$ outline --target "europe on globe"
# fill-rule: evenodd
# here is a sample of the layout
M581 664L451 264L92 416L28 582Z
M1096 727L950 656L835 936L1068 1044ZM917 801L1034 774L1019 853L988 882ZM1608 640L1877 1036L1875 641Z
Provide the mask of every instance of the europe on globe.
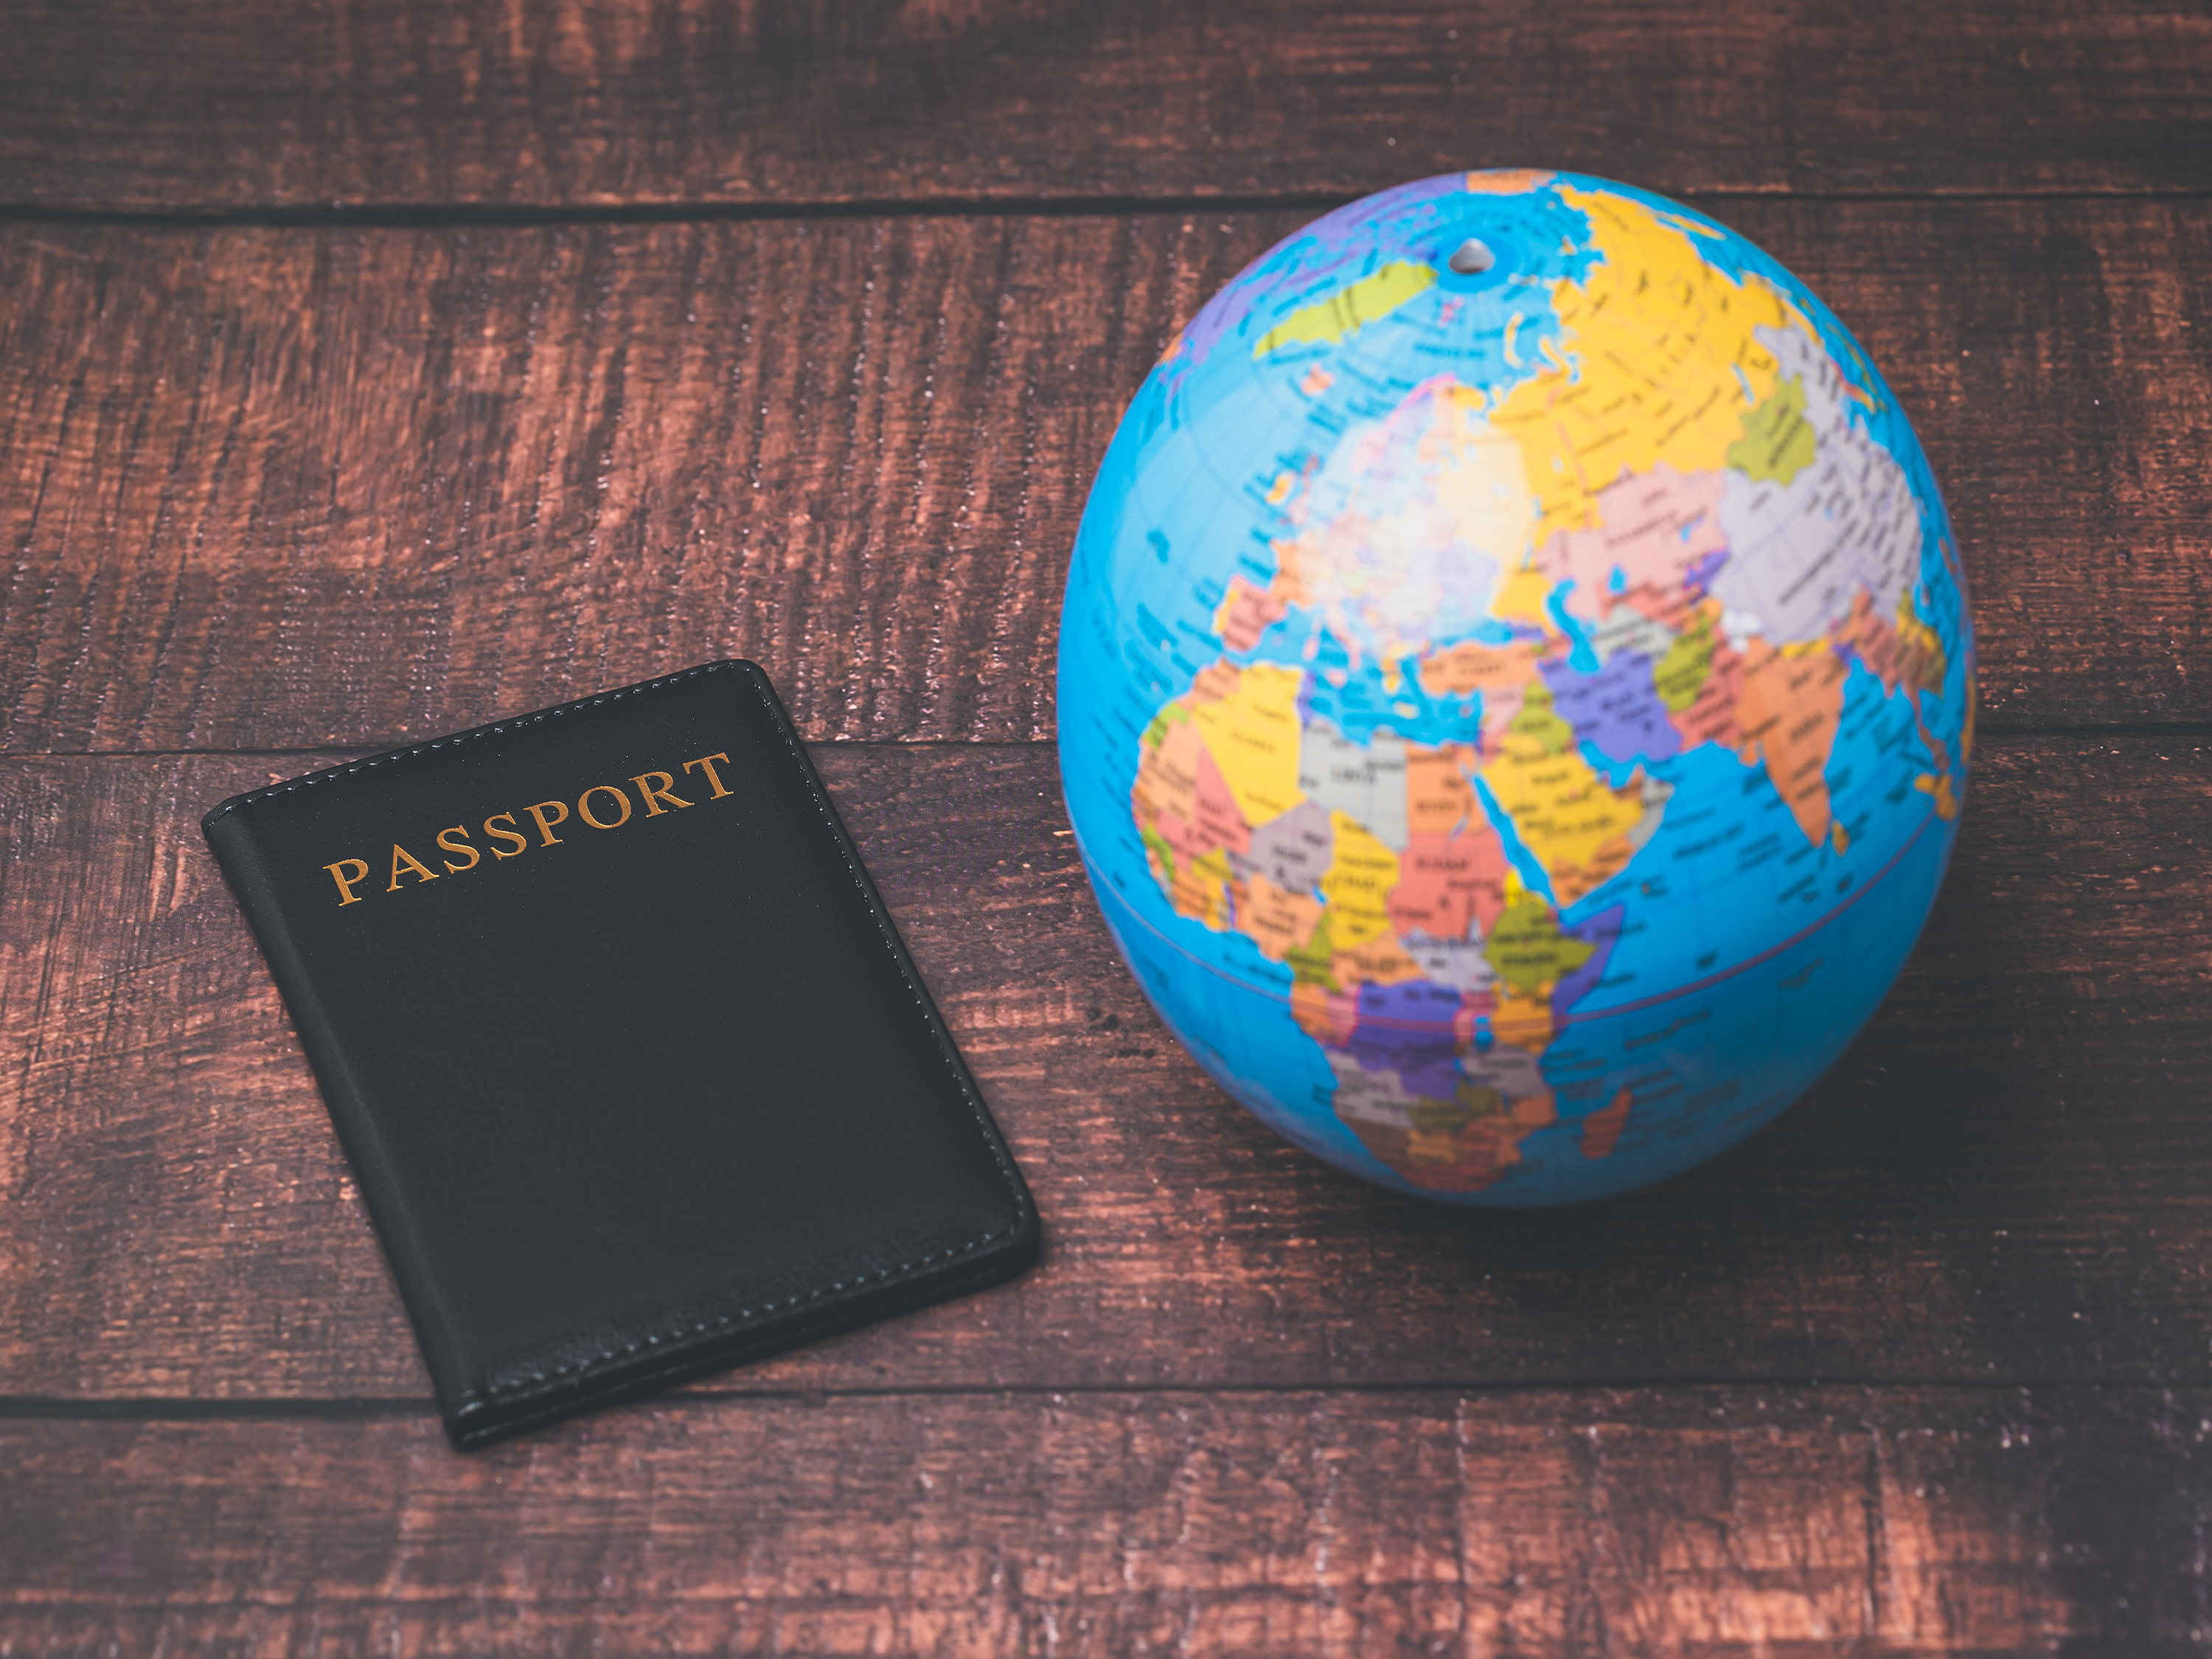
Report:
M1462 1203L1533 1206L1595 1199L1675 1174L1736 1141L1796 1099L1834 1061L1892 987L1935 901L1965 795L1976 697L1965 583L1944 507L1917 439L1869 358L1819 300L1771 257L1703 215L1632 187L1563 173L1474 172L1411 183L1339 209L1281 242L1219 291L1175 339L1127 410L1098 474L1078 535L1061 620L1058 692L1063 787L1079 849L1114 938L1164 1021L1225 1091L1291 1141L1370 1181Z

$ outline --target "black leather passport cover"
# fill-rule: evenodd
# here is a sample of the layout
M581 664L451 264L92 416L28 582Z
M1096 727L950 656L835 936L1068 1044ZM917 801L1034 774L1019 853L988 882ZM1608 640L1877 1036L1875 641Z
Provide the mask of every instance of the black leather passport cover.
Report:
M282 989L411 1313L454 1443L470 1447L645 1389L987 1285L1028 1266L1039 1237L1031 1200L775 696L757 666L730 660L405 748L233 798L203 823Z

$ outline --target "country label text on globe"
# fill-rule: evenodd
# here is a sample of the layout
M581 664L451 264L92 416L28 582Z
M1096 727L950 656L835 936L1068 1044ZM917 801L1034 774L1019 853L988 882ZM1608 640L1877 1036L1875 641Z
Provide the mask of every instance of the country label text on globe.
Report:
M1061 626L1059 696L1062 774L1078 842L1115 939L1168 1024L1225 1090L1293 1141L1373 1181L1431 1195L1493 1205L1571 1202L1645 1184L1705 1159L1783 1109L1831 1065L1889 990L1935 899L1965 795L1975 695L1964 580L1941 496L1911 428L1870 361L1824 305L1770 256L1698 213L1628 186L1564 173L1473 173L1406 185L1336 211L1276 246L1217 295L1172 343L1132 404L1102 466L1078 538Z

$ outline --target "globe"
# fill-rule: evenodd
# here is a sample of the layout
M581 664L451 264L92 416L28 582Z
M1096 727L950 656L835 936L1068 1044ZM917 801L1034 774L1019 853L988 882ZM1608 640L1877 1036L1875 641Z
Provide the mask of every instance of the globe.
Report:
M1890 990L1934 903L1965 798L1976 697L1965 584L1945 509L1918 440L1869 357L1826 307L1771 257L1698 212L1631 186L1564 173L1473 172L1413 182L1340 208L1278 244L1205 304L1146 378L1110 443L1083 515L1066 591L1058 667L1060 762L1074 836L1113 938L1164 1022L1224 1090L1285 1137L1346 1170L1399 1190L1473 1205L1528 1206L1595 1200L1670 1176L1732 1145L1796 1100L1834 1061Z

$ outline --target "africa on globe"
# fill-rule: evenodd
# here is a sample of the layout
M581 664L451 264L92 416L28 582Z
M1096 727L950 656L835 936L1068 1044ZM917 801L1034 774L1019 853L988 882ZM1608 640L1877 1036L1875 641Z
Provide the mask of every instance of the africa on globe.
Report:
M1407 184L1336 210L1279 244L1216 295L1174 341L1133 399L1102 465L1078 535L1061 623L1058 693L1062 781L1077 841L1113 936L1164 1021L1224 1090L1286 1138L1370 1181L1442 1199L1497 1206L1575 1202L1639 1187L1711 1158L1784 1109L1828 1068L1890 990L1934 902L1964 801L1975 707L1972 635L1956 545L1926 458L1891 391L1840 322L1777 261L1706 216L1635 188L1563 173L1474 172Z

